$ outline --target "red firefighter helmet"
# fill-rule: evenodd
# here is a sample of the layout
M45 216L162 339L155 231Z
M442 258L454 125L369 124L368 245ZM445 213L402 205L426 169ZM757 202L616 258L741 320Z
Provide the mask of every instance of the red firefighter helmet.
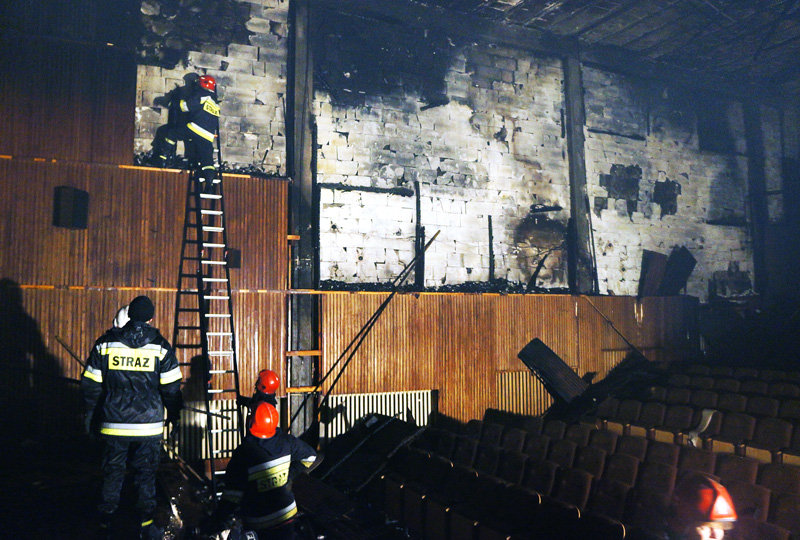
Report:
M207 75L203 75L199 77L198 82L199 86L213 92L216 90L216 82L213 76Z
M279 422L279 414L275 407L268 403L262 401L251 414L248 420L248 428L250 433L256 437L263 439L271 438L275 435Z
M708 476L698 473L692 473L680 480L674 491L672 501L672 513L669 527L675 531L682 531L689 527L708 525L716 526L717 528L730 529L738 518L731 498L725 487Z
M275 394L280 384L278 375L273 370L260 370L256 385L256 389L260 392L267 394Z

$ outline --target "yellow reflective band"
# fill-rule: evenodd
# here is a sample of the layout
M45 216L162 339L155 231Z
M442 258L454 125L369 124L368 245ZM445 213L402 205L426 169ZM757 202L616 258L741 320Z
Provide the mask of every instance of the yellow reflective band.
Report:
M189 110L188 105L185 100L180 100L179 104L181 111L186 112L190 111Z
M141 523L141 527L143 528L147 526L148 526L153 523L153 519L151 519L146 521L145 521Z
M175 145L176 143L177 142L169 138L165 138L165 142L171 145Z
M161 373L160 378L160 384L164 385L172 383L181 379L182 375L180 370L181 369L177 367L165 373Z
M194 123L190 122L187 126L188 129L205 139L213 143L215 137L214 134L208 131Z
M117 436L127 436L131 437L142 436L160 436L163 432L163 422L154 422L156 423L142 424L105 423L101 424L100 432L101 434Z
M202 167L202 170L216 170L216 166L212 165L210 166L206 166Z
M255 517L244 516L243 521L248 525L255 527L261 528L277 524L292 518L297 512L296 502L293 502L285 508L271 514L265 516Z
M99 373L95 373L91 371L88 370L91 368L87 368L84 372L83 376L91 380L102 384L103 380L102 377L102 373L98 372Z

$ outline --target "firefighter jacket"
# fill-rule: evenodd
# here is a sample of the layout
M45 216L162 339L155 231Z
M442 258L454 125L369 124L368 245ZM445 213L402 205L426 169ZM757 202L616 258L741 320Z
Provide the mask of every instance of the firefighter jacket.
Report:
M219 125L220 108L216 98L216 94L202 87L197 87L195 91L192 95L179 101L179 106L181 111L187 114L187 128L200 137L210 142L214 142Z
M306 443L288 434L277 432L272 438L261 439L249 434L234 452L226 470L221 510L225 513L231 513L238 505L243 523L248 527L259 531L277 526L293 518L297 512L296 504L291 488L291 480L297 472L305 472L314 466L317 455L315 451Z
M250 411L254 411L260 403L265 402L273 406L277 407L277 401L276 394L272 393L264 393L256 390L252 397L238 396L237 401L238 405L247 407Z
M81 383L87 414L100 417L94 419L102 435L135 438L161 437L163 432L164 409L165 405L171 418L176 418L182 406L182 399L180 387L181 372L172 348L156 329L143 322L130 321L122 328L111 328L95 342L86 364Z

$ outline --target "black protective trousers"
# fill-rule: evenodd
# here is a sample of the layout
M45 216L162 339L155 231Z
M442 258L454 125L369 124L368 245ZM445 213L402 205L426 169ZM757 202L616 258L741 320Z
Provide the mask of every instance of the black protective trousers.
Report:
M199 169L203 180L212 181L216 174L214 167L214 146L212 142L207 140L188 129L185 125L175 126L169 124L158 128L153 145L153 152L155 156L162 156L165 160L174 157L178 140L184 140L185 157L191 166Z
M101 496L102 500L98 508L101 513L110 514L116 511L119 504L120 495L125 477L128 458L130 454L130 464L134 472L134 483L138 492L137 508L141 515L145 519L151 518L156 506L156 491L155 478L160 458L160 439L156 438L133 440L129 440L123 437L105 437L102 459L102 470L104 477Z

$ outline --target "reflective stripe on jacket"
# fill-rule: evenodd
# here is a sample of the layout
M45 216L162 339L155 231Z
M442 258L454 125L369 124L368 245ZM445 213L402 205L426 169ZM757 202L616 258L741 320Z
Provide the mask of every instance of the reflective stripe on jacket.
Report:
M81 384L86 410L95 415L102 435L140 438L161 437L163 430L164 407L177 413L182 404L180 386L181 372L172 348L156 329L142 322L131 321L122 328L114 328L108 331L96 341L87 361Z
M291 490L291 480L295 472L307 469L315 462L316 454L312 447L292 436L280 432L268 439L259 439L249 434L242 443L234 452L226 469L225 486L222 496L223 500L241 506L241 518L246 525L257 530L274 527L291 519L297 512L296 503Z

